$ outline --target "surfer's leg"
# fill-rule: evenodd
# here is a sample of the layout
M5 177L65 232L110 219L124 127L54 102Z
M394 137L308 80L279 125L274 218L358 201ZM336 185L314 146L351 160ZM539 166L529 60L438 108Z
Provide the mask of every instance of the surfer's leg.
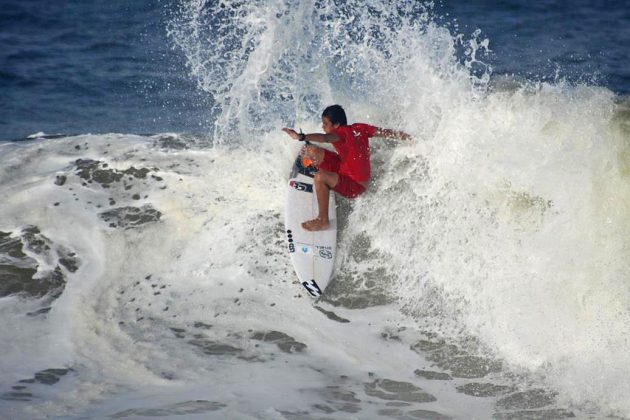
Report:
M340 176L334 172L320 170L314 177L315 191L318 204L318 218L302 223L302 226L305 230L314 231L326 230L330 224L328 215L329 209L329 191L336 186Z
M365 192L367 187L367 182L358 182L351 178L346 175L341 175L340 173L336 186L332 188L335 192L347 198L355 198Z

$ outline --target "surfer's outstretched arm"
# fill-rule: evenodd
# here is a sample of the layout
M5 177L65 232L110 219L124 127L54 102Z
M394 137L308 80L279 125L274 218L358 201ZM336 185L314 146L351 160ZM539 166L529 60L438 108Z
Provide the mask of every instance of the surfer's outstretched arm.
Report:
M339 137L335 134L310 133L308 134L298 133L294 130L289 128L283 128L283 131L289 135L292 138L296 140L312 142L323 143L333 143L339 140Z

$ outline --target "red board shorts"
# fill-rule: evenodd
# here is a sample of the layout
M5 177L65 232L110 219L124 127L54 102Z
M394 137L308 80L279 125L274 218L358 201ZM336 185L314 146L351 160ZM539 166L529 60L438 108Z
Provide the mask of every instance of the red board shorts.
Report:
M340 161L339 155L324 148L324 158L318 167L318 169L336 173L339 177L336 185L332 190L343 196L349 198L354 198L365 192L366 188L365 186L346 175L339 173Z

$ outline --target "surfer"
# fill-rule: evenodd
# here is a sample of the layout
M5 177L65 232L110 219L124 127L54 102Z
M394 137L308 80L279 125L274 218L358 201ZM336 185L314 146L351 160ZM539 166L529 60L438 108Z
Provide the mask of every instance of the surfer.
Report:
M318 217L302 223L302 227L309 231L318 231L327 229L329 225L328 209L329 203L329 191L332 190L347 198L354 198L365 192L370 176L370 157L369 138L376 137L409 140L410 135L402 131L381 128L367 124L359 123L348 125L345 112L340 105L333 105L326 108L322 114L322 127L325 134L313 133L305 134L289 128L282 128L294 140L323 143L332 143L336 153L317 146L307 145L302 152L303 160L319 170L314 177L315 190L318 203Z

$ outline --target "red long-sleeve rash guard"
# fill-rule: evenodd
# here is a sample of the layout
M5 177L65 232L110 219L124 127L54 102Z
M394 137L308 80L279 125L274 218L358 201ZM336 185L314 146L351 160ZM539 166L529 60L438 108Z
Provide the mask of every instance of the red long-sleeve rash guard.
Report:
M341 126L335 129L334 133L339 137L338 141L332 143L341 160L339 172L349 177L358 182L368 182L371 172L369 138L374 136L377 128L369 124L357 123L347 126Z

